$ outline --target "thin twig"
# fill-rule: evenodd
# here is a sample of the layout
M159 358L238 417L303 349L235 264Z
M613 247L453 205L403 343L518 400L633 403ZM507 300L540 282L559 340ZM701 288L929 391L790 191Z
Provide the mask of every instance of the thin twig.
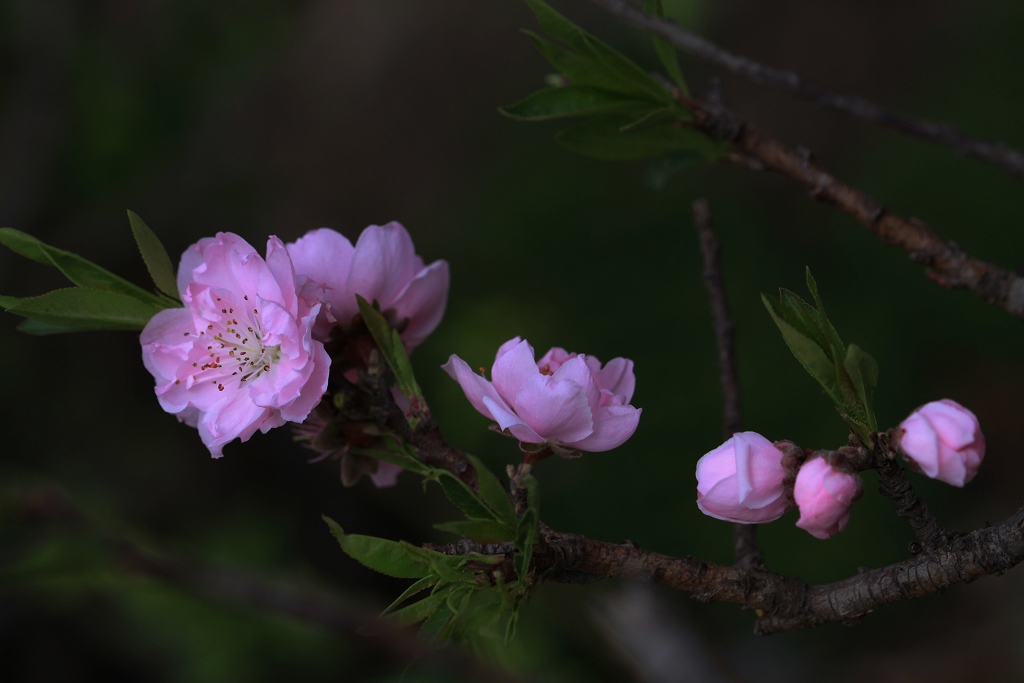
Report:
M887 244L903 249L912 260L931 269L937 282L949 288L969 290L984 301L1004 309L1014 317L1024 320L1024 277L1002 267L974 258L955 242L945 242L926 224L916 219L906 219L889 212L882 204L866 193L843 183L811 160L807 153L795 150L761 132L718 103L703 103L685 100L696 116L696 125L713 137L730 142L735 150L729 160L756 168L768 168L793 179L808 187L813 198L832 205L856 219L875 233Z
M723 394L723 439L727 439L741 430L742 419L741 406L742 392L738 377L735 352L735 328L730 311L721 272L720 257L721 246L717 236L708 202L702 199L693 202L691 211L703 259L702 278L707 289L716 341L718 370ZM734 552L738 566L746 568L763 565L763 557L756 542L756 525L735 523L734 528Z
M984 161L1019 178L1024 178L1024 153L999 143L978 139L950 125L915 119L888 111L859 97L838 92L793 72L775 68L729 52L672 21L649 14L626 0L590 0L595 4L602 6L625 23L660 36L681 50L707 63L729 71L761 85L780 90L821 107L837 110L873 124L905 135L950 148L959 155Z

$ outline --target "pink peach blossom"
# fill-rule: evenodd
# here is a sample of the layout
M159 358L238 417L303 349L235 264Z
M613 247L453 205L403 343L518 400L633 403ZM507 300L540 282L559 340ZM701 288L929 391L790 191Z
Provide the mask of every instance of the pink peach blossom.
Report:
M608 451L624 443L636 430L641 410L629 405L635 386L632 361L618 357L603 366L598 359L553 347L538 362L529 343L517 337L499 347L491 372L492 382L475 372L459 357L452 355L443 368L459 384L473 407L522 442L534 444L548 443L589 452Z
M794 488L794 498L801 514L795 526L807 531L816 538L826 539L843 530L848 523L850 507L862 494L862 484L860 478L854 474L841 471L832 467L824 458L818 457L807 461L801 467L796 478Z
M312 327L321 305L309 302L297 294L294 268L285 247L276 236L268 240L266 261L241 236L219 232L215 238L204 238L184 252L176 279L185 307L162 310L147 324L141 337L144 365L156 379L156 393L163 408L197 430L213 457L221 457L223 445L237 438L246 441L258 430L265 432L286 422L302 422L326 391L330 360L321 342L311 339Z
M788 509L783 484L785 472L781 462L783 454L773 443L758 433L749 431L735 434L720 446L701 457L696 466L697 490L697 504L702 513L718 519L747 524L775 521Z
M899 448L920 471L930 477L960 487L975 477L985 453L985 440L978 420L974 413L949 398L926 404L917 409L900 424Z
M325 304L318 317L314 329L314 338L327 342L335 323L347 323L358 313L357 294L371 302L377 301L383 312L393 308L402 339L409 350L423 342L439 323L445 310L449 283L449 269L446 261L435 261L427 267L416 253L410 235L400 223L391 222L383 226L372 225L363 230L354 247L346 237L329 228L315 229L287 247L300 279L300 287L306 292L315 293Z

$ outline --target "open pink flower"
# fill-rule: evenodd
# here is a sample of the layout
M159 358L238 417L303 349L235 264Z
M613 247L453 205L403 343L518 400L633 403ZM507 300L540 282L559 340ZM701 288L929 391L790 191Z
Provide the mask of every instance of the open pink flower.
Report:
M722 520L748 524L774 521L785 513L787 506L783 483L785 472L782 462L783 454L772 442L756 432L740 432L700 458L696 466L697 490L697 505L704 514Z
M978 420L974 413L953 400L944 399L926 404L917 409L900 424L902 430L898 446L922 473L960 488L976 475L985 452L985 440Z
M197 427L202 440L214 457L221 457L223 445L237 438L245 441L258 430L265 432L286 422L302 422L326 391L330 360L321 343L312 339L311 331L321 304L310 304L296 293L296 274L284 245L274 236L268 240L266 261L243 238L231 233L218 233L215 238L204 238L184 252L178 270L178 286L186 307L162 310L146 325L141 337L144 364L156 380L156 392L161 406L190 426Z
M641 410L629 405L635 386L632 361L617 357L604 366L594 357L568 353L564 349L552 348L538 363L533 349L526 341L516 337L499 347L492 369L493 382L473 372L463 360L453 354L443 369L458 382L474 408L524 443L549 443L589 452L608 451L624 443L636 430Z
M860 478L854 474L834 469L824 458L818 457L809 460L802 465L796 477L794 488L794 499L801 513L796 526L809 532L812 536L824 540L842 531L848 523L850 507L862 494L862 484Z
M327 228L313 230L287 247L305 291L315 293L326 303L314 326L314 338L324 341L329 340L333 324L349 322L358 312L356 293L372 303L375 299L383 311L394 310L397 325L406 324L399 334L410 350L424 341L440 322L446 306L449 278L448 264L444 261L436 261L425 267L422 259L416 254L409 232L398 222L391 222L383 226L372 225L363 230L355 245L338 232Z

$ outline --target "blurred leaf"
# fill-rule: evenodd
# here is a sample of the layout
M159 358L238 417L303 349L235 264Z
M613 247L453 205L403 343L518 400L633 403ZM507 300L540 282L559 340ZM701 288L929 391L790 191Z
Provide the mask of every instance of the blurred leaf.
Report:
M30 319L26 319L17 325L15 329L23 333L34 335L45 335L78 332L83 330L70 326L57 325Z
M365 566L380 573L397 578L421 579L432 575L429 563L412 551L418 550L404 543L369 536L345 534L342 528L330 518L324 516L323 518L345 553Z
M172 263L164 247L156 235L137 214L129 210L128 215L132 232L151 278L158 289L173 300L180 301L176 280Z
M618 128L622 132L627 132L647 127L651 127L660 124L673 123L690 119L689 113L683 110L670 106L664 106L662 107L652 107L645 110L632 121Z
M503 522L470 520L462 520L436 524L434 528L482 543L494 543L512 541L516 536L516 528Z
M519 120L536 121L592 115L621 109L628 106L643 105L642 101L631 99L610 91L581 85L569 85L535 92L517 103L498 110L504 115Z
M726 153L726 147L721 143L713 141L695 129L664 125L640 128L623 132L622 127L635 123L636 119L624 119L620 117L602 116L562 131L556 135L556 140L571 150L594 158L608 160L626 160L660 156L678 152L692 152L707 160L718 159Z
M473 465L477 473L477 480L480 496L485 503L495 512L500 520L512 525L517 524L517 517L507 489L503 486L497 477L476 457L467 454L467 457Z
M10 313L37 321L39 325L30 327L30 331L44 330L48 333L56 333L60 327L67 331L106 330L142 330L153 316L165 307L153 305L124 294L107 290L78 287L55 290L39 296L20 299L1 297L0 302Z
M458 616L451 608L450 601L447 599L440 604L436 605L435 609L427 616L419 630L420 636L430 640L445 641L450 635L450 630Z
M20 255L42 264L56 267L74 284L84 288L103 290L120 293L157 306L162 309L168 307L168 303L160 297L137 286L128 281L77 255L48 245L27 234L12 228L0 228L0 242Z
M648 171L648 182L655 190L661 190L666 187L670 178L680 171L707 161L704 156L693 152L677 152L656 159Z
M689 96L689 91L682 74L678 59L678 55L673 45L660 36L651 34L652 43L656 54L669 76L678 87L684 96ZM661 18L665 17L662 0L644 0L644 8L650 13Z

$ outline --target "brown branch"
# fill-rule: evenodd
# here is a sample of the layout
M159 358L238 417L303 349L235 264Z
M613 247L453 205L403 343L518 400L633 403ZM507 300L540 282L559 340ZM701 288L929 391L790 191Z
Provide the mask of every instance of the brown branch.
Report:
M888 458L883 457L875 468L879 476L879 492L896 502L898 515L908 520L916 538L916 545L912 545L911 552L916 553L922 550L930 551L948 541L949 534L929 511L927 505L916 495L904 469Z
M702 278L707 289L716 341L718 370L723 394L723 439L727 439L740 430L742 422L741 403L742 394L737 371L735 353L735 327L732 320L721 272L720 257L721 246L717 236L708 202L702 199L692 203L691 211L703 259ZM734 528L734 551L738 566L746 568L763 565L763 557L757 545L755 525L735 523Z
M724 69L761 85L779 90L824 108L837 110L870 123L905 135L950 148L959 155L984 161L1019 178L1024 178L1024 153L1004 145L976 138L950 125L915 119L888 111L859 97L838 92L793 72L764 65L745 57L731 53L672 21L654 16L625 0L590 0L595 4L602 6L625 23L662 37L681 50L709 64Z
M1024 320L1024 278L1005 268L975 258L954 242L944 242L924 223L916 219L905 219L892 213L867 193L845 184L812 161L806 152L801 153L766 135L720 105L687 101L696 118L696 125L713 137L728 141L734 146L732 161L773 170L807 186L813 199L832 205L856 219L875 233L887 244L903 249L913 261L920 263L934 271L938 281L949 288L969 290L983 300L1005 310L1016 318Z

